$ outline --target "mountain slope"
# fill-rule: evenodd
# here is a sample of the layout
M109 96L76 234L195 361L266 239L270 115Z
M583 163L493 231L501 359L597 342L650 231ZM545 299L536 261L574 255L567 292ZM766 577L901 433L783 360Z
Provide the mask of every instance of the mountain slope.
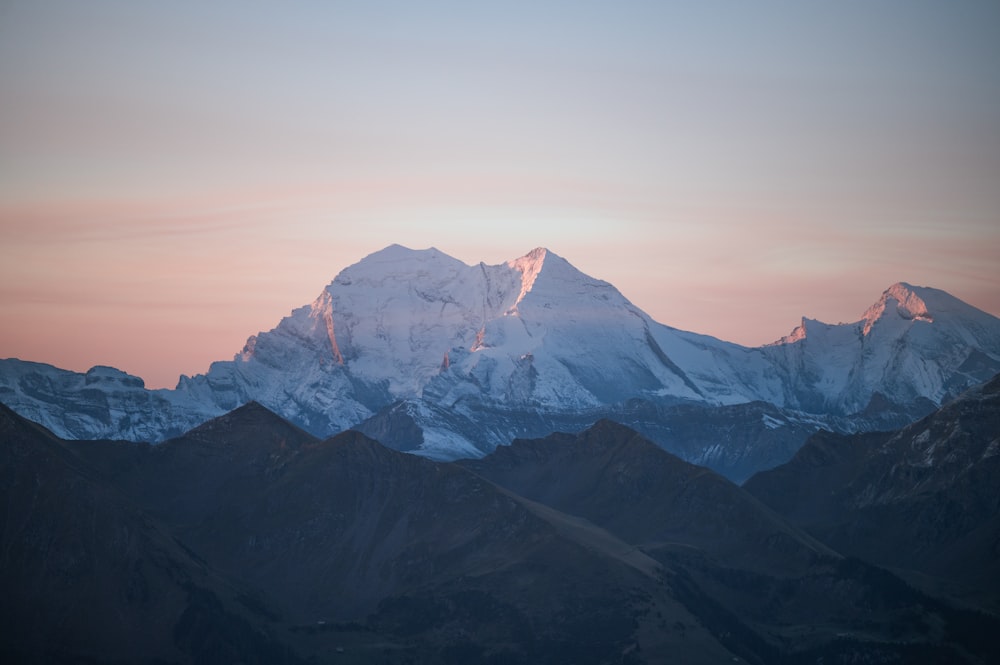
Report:
M510 490L602 526L663 564L672 594L742 658L751 662L851 662L852 657L873 660L963 659L953 649L951 632L978 620L976 614L957 612L911 589L890 574L855 560L846 559L790 524L743 490L708 470L682 462L622 425L604 421L577 435L556 434L541 440L518 440L482 459L456 462ZM976 653L990 653L985 633L978 630L959 640ZM948 625L947 635L928 629L928 625ZM863 644L851 641L863 635Z
M1000 588L1000 496L996 489L1000 473L1000 376L971 390L924 419L897 432L846 437L826 434L812 438L789 463L753 477L745 484L748 491L837 549L884 565L914 570L961 586L951 588L996 609L1000 604L996 589Z
M742 566L780 567L788 571L819 557L837 557L833 552L786 524L781 518L730 482L704 468L691 465L667 453L626 426L604 420L578 435L555 434L540 440L518 440L482 459L459 461L461 465L518 494L587 519L642 547L674 542L699 549L723 562L738 560Z
M623 649L640 647L651 659L669 652L686 653L693 663L728 657L726 650L673 598L658 587L659 564L602 530L500 490L463 469L396 452L351 431L321 442L291 426L258 405L248 405L156 447L129 465L93 461L96 468L114 468L113 483L166 525L193 552L215 569L227 571L258 592L267 611L281 617L295 645L303 633L328 644L342 632L350 633L360 653L382 656L380 644L391 644L398 659L437 663L445 651L465 645L476 653L517 662L574 658L581 662L605 662ZM661 634L647 616L655 612L688 627L684 634ZM84 458L108 459L108 452L85 442L70 446ZM317 621L342 628L329 635L316 634Z
M245 591L228 582L174 540L169 531L120 494L44 428L24 420L0 404L0 499L5 507L0 517L0 651L5 662L196 662L215 657L246 662L300 662L287 647L266 636L271 623L247 611L238 600Z

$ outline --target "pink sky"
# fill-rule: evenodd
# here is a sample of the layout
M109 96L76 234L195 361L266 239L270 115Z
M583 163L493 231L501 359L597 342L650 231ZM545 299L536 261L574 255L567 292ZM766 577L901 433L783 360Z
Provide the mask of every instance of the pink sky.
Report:
M257 6L193 3L159 7L109 1L35 3L16 0L0 7L0 357L18 357L82 371L97 363L117 366L161 388L238 352L247 336L272 327L293 308L311 301L340 270L390 243L437 248L466 262L501 263L544 245L594 277L609 281L660 322L753 346L788 334L803 316L832 322L857 320L890 284L900 281L940 288L995 315L1000 312L1000 41L995 39L1000 9L989 4L931 7L901 1L808 7L781 3L729 4L712 12L666 3L440 5L417 13L405 3L330 4L291 12Z

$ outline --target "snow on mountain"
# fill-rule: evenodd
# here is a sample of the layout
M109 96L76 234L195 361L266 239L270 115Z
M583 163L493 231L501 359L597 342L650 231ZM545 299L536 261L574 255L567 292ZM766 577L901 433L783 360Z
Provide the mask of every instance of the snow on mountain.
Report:
M491 283L514 280L514 288L499 299L500 307L490 310L476 333L476 342L470 347L454 347L450 352L449 373L433 387L445 402L456 401L471 388L494 400L552 409L582 409L616 402L638 394L664 393L688 399L700 399L699 390L657 344L652 332L657 325L608 283L588 277L551 252L539 248L524 257L500 266L500 270L486 271Z
M929 408L938 405L971 385L987 380L1000 370L1000 320L967 304L940 290L897 283L885 291L856 323L831 325L807 319L787 337L761 350L779 374L784 393L778 404L815 413L849 414L863 411L879 396L894 404L926 403Z
M312 303L294 310L273 329L253 336L232 360L213 363L206 374L182 378L174 391L145 391L139 379L96 368L85 376L12 360L0 362L0 400L65 437L111 436L157 440L254 399L317 435L325 435L361 424L386 434L395 446L442 459L483 453L518 436L542 436L556 428L584 427L635 399L661 410L670 404L737 405L758 401L776 405L797 422L834 422L830 427L863 427L880 413L911 420L966 387L1000 371L1000 321L938 290L894 284L858 323L831 325L805 319L793 334L770 346L749 348L658 324L609 284L583 274L565 260L542 247L500 265L467 265L435 249L413 250L394 244L343 270Z
M233 361L214 363L207 374L182 380L177 389L227 409L253 398L315 431L335 431L352 426L396 400L419 399L429 392L436 404L453 405L466 400L559 411L595 408L640 395L695 400L716 399L713 389L698 386L661 347L676 332L654 322L611 285L584 275L562 258L542 248L504 264L469 266L434 249L412 250L393 245L342 271L311 305L295 310L271 331L253 336ZM711 339L712 348L737 356L739 347ZM704 350L694 346L684 352L696 355Z
M159 441L176 435L218 414L217 408L190 398L186 394L168 390L147 390L142 379L110 367L96 366L84 373L71 372L46 364L3 358L0 362L0 401L24 417L44 426L61 437L79 439L123 439L139 441Z

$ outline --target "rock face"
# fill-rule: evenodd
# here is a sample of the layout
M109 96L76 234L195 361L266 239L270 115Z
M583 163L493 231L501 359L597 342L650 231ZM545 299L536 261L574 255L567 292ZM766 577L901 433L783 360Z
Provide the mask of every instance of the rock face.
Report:
M783 461L819 426L839 431L898 427L928 413L943 401L1000 370L1000 320L935 289L895 284L856 323L831 325L805 319L793 334L770 346L749 348L658 324L607 283L582 274L562 258L542 248L503 264L469 266L434 249L416 251L393 245L343 270L312 304L294 310L272 330L254 335L232 361L214 362L206 374L182 378L175 390L146 391L137 378L100 367L82 375L15 360L0 361L0 401L68 438L108 437L159 441L249 401L257 401L320 437L355 427L396 448L441 460L481 456L517 437L536 437L560 430L579 430L606 416L628 423L686 459L708 464L735 479ZM739 438L722 451L715 407L729 407L723 418L760 420L756 435Z
M1000 501L1000 377L967 392L929 416L897 432L847 436L825 433L814 436L786 465L756 475L746 483L746 489L767 504L836 549L887 566L913 570L948 583L950 590L989 604L996 611L1000 606Z
M0 409L0 502L9 509L0 514L0 654L6 662L232 662L538 663L783 662L996 662L996 620L916 592L891 574L837 553L796 528L742 489L708 470L682 462L623 426L603 420L582 433L514 443L477 462L442 463L388 449L355 431L320 440L252 402L158 446L112 441L64 441L6 409Z

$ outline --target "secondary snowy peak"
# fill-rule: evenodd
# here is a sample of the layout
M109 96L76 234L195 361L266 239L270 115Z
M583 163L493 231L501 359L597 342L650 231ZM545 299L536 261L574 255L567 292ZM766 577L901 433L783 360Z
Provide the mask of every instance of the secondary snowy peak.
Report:
M932 323L934 318L929 310L925 297L929 297L933 301L952 297L944 292L924 287L915 287L900 281L884 291L880 299L866 311L862 319L862 335L867 336L879 320L894 314L906 321L920 321Z
M974 329L994 328L999 321L994 317L965 303L944 291L928 287L917 287L900 281L885 290L877 301L866 310L859 322L848 324L831 324L803 317L800 324L787 335L767 346L777 346L790 344L826 335L832 331L846 329L857 330L862 337L868 337L877 329L885 329L895 336L915 325L939 323L950 326L970 326Z
M817 413L826 412L846 415L870 410L883 402L899 405L925 404L924 410L952 397L967 386L987 379L1000 370L1000 319L975 308L940 290L900 283L889 286L857 323L829 324L807 319L788 336L773 345L762 348L782 377L785 393L780 405Z

